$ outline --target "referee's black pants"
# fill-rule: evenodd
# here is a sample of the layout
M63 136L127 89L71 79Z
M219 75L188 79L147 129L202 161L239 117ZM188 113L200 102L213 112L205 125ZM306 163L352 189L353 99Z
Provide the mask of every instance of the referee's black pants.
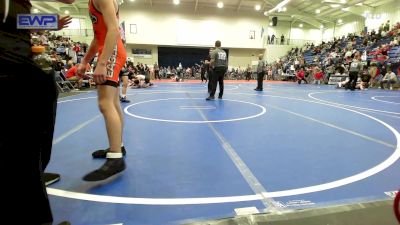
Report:
M261 90L263 90L263 83L265 72L261 72L257 73L257 85L256 89Z
M356 84L358 77L358 72L349 72L349 77L348 88L352 89L350 90L355 90Z
M210 81L211 79L211 84L210 97L214 97L216 92L217 84L219 84L219 97L221 97L223 96L224 86L224 76L226 72L227 68L225 67L217 67L213 69L212 75Z
M212 88L212 75L213 77L212 72L212 70L211 69L207 71L208 83L208 92L210 95Z
M205 72L202 68L201 73L201 80L203 83L203 80L207 81L207 78L205 76Z

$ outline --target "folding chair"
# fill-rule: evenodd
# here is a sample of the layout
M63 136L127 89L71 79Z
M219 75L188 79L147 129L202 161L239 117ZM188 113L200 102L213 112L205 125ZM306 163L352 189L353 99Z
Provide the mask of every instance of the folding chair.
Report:
M72 83L72 82L67 79L65 75L66 73L66 71L65 70L61 70L60 76L66 85L69 86L70 90L74 90L75 88L75 87Z
M69 85L66 85L64 79L60 76L60 72L58 71L56 72L55 73L55 80L57 87L58 88L60 92L63 92L68 91L68 93L71 89L67 86Z

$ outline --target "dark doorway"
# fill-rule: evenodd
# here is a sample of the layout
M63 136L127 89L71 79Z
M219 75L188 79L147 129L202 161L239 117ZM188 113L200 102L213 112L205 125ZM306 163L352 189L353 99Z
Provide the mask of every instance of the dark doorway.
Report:
M209 52L209 48L199 48L167 47L158 47L158 61L160 66L166 67L170 66L177 67L181 62L183 67L190 67L196 65L200 65L202 60L203 60L208 56ZM223 49L227 52L228 58L229 58L229 49Z

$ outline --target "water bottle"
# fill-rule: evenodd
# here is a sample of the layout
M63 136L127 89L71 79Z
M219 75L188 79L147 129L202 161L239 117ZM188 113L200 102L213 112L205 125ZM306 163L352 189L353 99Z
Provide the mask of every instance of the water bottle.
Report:
M39 68L40 68L47 73L52 73L52 62L51 58L45 51L45 47L43 46L32 46L33 61L37 64Z

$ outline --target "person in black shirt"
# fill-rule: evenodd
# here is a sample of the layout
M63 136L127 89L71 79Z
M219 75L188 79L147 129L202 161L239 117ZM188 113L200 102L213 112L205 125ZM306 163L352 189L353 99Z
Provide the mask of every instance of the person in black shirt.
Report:
M211 91L211 84L212 74L212 70L210 65L211 59L211 53L214 49L215 48L210 48L209 53L209 54L206 58L204 62L205 66L205 70L207 74L208 82L208 93L212 92Z
M202 83L203 81L207 82L207 78L205 76L206 70L208 66L204 61L201 61L200 69L201 79Z
M0 60L2 67L0 71L0 100L3 105L0 115L0 150L9 157L2 161L3 180L9 185L3 185L4 193L13 197L10 202L2 202L7 206L7 210L2 219L10 223L27 224L51 224L53 220L44 180L43 172L50 159L55 119L57 92L53 75L46 73L36 65L32 59L30 30L17 30L17 14L30 14L31 4L29 0L6 0L0 2ZM27 93L18 90L29 90L29 97L34 107L24 104L20 101L27 97ZM59 19L59 29L63 28L70 19L63 18ZM57 0L66 3L71 3L75 0ZM19 168L22 173L15 173L15 167ZM35 210L40 207L32 217L32 210ZM16 186L24 187L22 192ZM14 211L14 213L7 213L7 211Z

